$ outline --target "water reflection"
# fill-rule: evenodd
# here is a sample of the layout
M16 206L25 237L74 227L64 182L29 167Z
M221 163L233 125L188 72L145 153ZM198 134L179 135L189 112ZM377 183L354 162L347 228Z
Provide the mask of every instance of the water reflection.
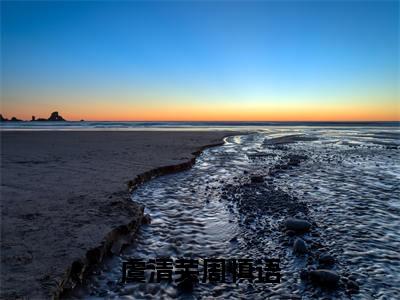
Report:
M289 215L300 214L315 222L316 230L303 238L311 245L322 244L320 248L334 256L338 262L334 268L341 276L353 276L360 285L360 292L351 298L357 299L400 299L400 198L399 190L400 166L399 161L400 133L392 128L271 128L242 136L228 137L224 146L205 150L191 170L158 178L144 185L134 192L133 199L144 204L152 219L152 224L141 228L137 241L120 256L108 260L80 293L85 298L97 297L154 298L197 298L206 297L237 298L246 297L279 299L283 296L300 296L304 299L323 297L350 298L344 289L325 292L301 282L299 271L313 264L312 257L299 257L293 254L290 238L286 237L280 228L281 221ZM120 284L122 260L133 257L149 259L157 256L188 257L252 257L281 257L282 281L280 285L233 284L199 284L191 294L182 294L175 285L161 284ZM283 168L282 164L292 155L299 155L306 158L293 168ZM266 180L265 185L254 186L248 182L253 174L264 176ZM290 144L285 138L290 135L302 136ZM244 202L255 203L253 213Z

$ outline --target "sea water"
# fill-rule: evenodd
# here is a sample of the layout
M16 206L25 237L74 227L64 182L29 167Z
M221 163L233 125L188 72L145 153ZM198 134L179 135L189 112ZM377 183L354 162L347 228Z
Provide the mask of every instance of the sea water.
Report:
M190 170L175 174L162 176L140 186L132 195L132 200L145 205L145 210L152 218L151 224L142 226L134 243L123 251L121 255L107 259L93 274L76 295L87 299L102 297L133 299L141 298L182 299L214 298L297 299L314 299L318 298L349 299L400 299L400 131L397 127L338 126L323 127L275 127L263 128L241 135L226 138L224 145L205 150L197 159L195 165ZM226 258L280 258L281 279L279 284L257 283L245 281L237 283L197 283L191 291L182 291L175 283L122 283L122 264L131 258L152 259L160 256L203 258L213 257ZM313 254L327 253L335 258L335 264L330 268L345 279L349 277L359 283L360 291L349 295L344 284L335 289L326 290L300 279L301 270L319 267ZM293 238L287 235L282 228L282 224L289 216L300 216L313 223L312 232L302 237L311 249L309 254L298 256L293 251ZM299 164L287 167L286 161L295 155L302 158ZM263 176L265 183L251 183L251 177L255 175ZM278 139L287 136L300 138Z

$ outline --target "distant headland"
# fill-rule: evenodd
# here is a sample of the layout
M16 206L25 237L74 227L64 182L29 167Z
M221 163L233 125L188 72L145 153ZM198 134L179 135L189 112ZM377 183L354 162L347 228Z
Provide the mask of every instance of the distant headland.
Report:
M67 121L56 111L54 112L52 112L49 118L40 118L36 119L35 115L34 117L33 115L31 121ZM0 122L7 122L5 121L13 122L17 122L24 121L16 118L17 117L13 117L10 119L4 118L0 113Z

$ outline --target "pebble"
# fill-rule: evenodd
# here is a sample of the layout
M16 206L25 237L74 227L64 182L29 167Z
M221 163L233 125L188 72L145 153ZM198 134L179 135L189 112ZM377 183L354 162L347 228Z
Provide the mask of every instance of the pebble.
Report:
M294 246L294 252L300 254L304 254L308 252L308 248L306 243L303 239L299 238L297 238L294 243L293 248Z
M178 289L184 292L192 292L195 284L198 281L197 276L191 275L189 276L184 278L178 285Z
M335 262L335 261L334 257L328 254L322 254L321 256L320 254L319 260L319 264L324 265L330 266L334 264Z
M252 183L260 183L264 182L264 178L263 176L255 175L254 176L250 176L252 177L250 178Z
M305 269L304 269L300 271L300 277L302 280L306 280L308 279L308 275L309 275L307 270Z
M352 281L356 281L357 279L358 278L354 275L351 275L347 276L347 279Z
M145 214L142 219L142 224L151 224L151 218L149 214Z
M311 226L311 224L307 221L302 219L288 218L285 222L286 229L295 231L296 232L307 232L310 230Z
M288 236L292 237L296 235L296 232L292 230L287 230L286 233Z
M238 241L237 237L236 236L232 238L231 238L229 242L232 243L237 243Z
M336 287L340 279L340 277L336 272L329 270L323 269L319 269L317 270L311 271L309 274L312 282L322 287Z
M355 281L351 280L350 279L347 283L347 290L348 288L349 292L354 293L359 291L359 286Z

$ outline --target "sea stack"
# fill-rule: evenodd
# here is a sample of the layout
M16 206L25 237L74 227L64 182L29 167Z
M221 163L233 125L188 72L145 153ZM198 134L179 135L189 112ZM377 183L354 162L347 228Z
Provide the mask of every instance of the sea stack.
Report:
M49 116L48 121L65 121L65 119L56 111L57 112L52 112L50 118Z

